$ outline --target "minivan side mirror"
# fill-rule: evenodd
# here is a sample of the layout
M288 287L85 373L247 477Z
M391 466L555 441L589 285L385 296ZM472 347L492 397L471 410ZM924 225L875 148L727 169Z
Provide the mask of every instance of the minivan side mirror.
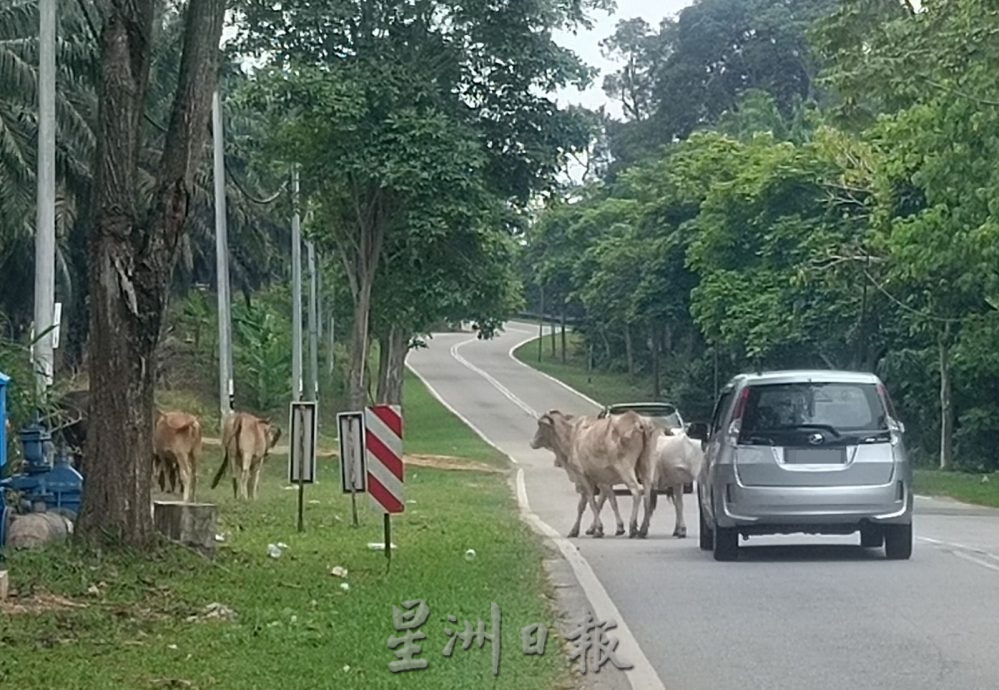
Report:
M706 423L702 422L691 422L687 428L686 435L690 438L695 440L706 441L708 436L708 428Z

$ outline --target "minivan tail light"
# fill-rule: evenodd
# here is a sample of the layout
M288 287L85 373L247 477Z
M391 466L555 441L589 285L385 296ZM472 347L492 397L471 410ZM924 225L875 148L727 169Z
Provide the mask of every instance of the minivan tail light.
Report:
M741 431L741 424L743 416L745 412L750 391L748 386L742 390L742 391L736 403L728 431L729 436L733 439L737 438Z
M897 446L902 442L903 427L897 417L893 403L884 384L879 383L876 388L887 416L890 435L890 441L893 446Z

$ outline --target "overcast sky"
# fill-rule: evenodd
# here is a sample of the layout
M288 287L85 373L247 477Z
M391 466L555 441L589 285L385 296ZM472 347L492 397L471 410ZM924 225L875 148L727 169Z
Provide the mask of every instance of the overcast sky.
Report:
M565 32L556 33L556 39L559 44L572 50L587 64L600 69L601 73L595 78L591 87L583 92L571 87L559 93L559 102L563 104L573 103L594 109L605 103L609 114L620 116L620 108L617 103L608 101L601 88L604 75L616 71L617 65L603 57L599 43L605 38L613 34L618 21L635 17L642 17L654 28L667 16L672 16L688 5L692 4L693 0L617 0L617 11L610 15L604 12L595 13L593 19L594 27L592 31L581 31L575 35Z

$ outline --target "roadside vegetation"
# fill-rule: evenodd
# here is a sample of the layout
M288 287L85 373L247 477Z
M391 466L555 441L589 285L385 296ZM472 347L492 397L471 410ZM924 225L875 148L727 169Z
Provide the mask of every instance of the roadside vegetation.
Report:
M999 28L999 9L985 0L896 1L812 0L799 2L700 0L656 28L638 20L622 23L604 46L627 66L604 81L605 92L620 103L625 119L608 123L594 153L585 183L548 206L528 234L522 272L529 289L530 312L573 324L575 348L537 365L550 373L559 372L585 391L597 384L609 397L666 397L693 419L708 415L718 386L741 371L786 368L840 368L877 372L885 381L908 430L908 448L921 465L979 473L999 470L999 355L999 186L991 155L999 150L995 79L999 55L990 39ZM584 386L579 363L594 365ZM530 345L521 354L533 364Z
M406 379L406 454L458 455L466 469L444 470L413 463L406 470L406 513L393 518L392 537L398 548L387 571L384 552L370 550L367 543L383 541L381 517L368 508L368 497L359 496L360 528L351 526L350 498L341 494L337 458L320 459L320 483L306 488L305 534L296 532L296 491L288 488L286 456L269 458L256 504L234 502L227 479L214 492L207 487L220 459L218 447L207 447L200 469L199 499L219 502L224 539L214 563L181 548L162 545L150 553L87 550L75 545L12 554L8 564L14 597L0 607L0 686L25 688L199 688L276 687L307 690L320 687L425 688L459 687L536 688L568 687L570 673L551 614L539 540L520 520L507 482L506 459L480 439L434 399L418 379ZM390 674L387 664L395 659L386 642L394 633L391 606L422 597L430 608L421 657L430 661L427 670ZM492 676L489 644L444 657L446 615L475 623L482 618L489 633L491 601L502 609L502 657L498 679ZM550 628L545 656L523 656L520 647L520 628L539 621ZM279 559L268 557L267 544L288 544ZM224 605L220 620L205 614L212 603ZM347 570L345 578L330 574L337 565Z

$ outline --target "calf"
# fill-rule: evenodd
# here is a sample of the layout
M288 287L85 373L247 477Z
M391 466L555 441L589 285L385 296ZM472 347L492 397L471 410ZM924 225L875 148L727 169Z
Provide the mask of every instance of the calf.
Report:
M625 483L634 498L629 528L629 537L646 537L651 513L651 493L654 474L653 454L657 429L652 423L632 411L603 418L566 415L554 409L539 417L537 430L531 442L532 449L547 448L556 454L556 464L561 462L581 495L577 510L577 519L567 536L578 537L582 514L588 502L593 514L593 534L598 537L603 535L603 529L595 499L597 491L611 493L615 483ZM638 508L643 501L645 506L645 515L640 529L638 525Z
M230 414L225 420L222 440L224 451L223 461L212 482L212 488L216 488L229 466L232 475L234 498L255 499L257 495L262 464L271 449L275 446L281 435L280 428L266 420L244 412Z
M179 411L161 412L157 409L154 433L153 464L155 477L158 479L161 490L167 491L166 485L169 484L171 492L175 490L178 478L181 485L184 502L189 502L195 497L197 474L197 463L202 449L202 430L198 418L193 415Z

